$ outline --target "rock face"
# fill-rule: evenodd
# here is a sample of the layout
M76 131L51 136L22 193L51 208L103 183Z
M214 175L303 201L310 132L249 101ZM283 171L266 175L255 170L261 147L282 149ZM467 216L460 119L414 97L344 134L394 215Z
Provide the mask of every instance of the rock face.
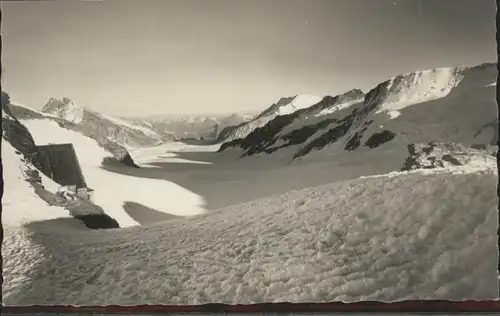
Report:
M247 123L246 122L236 125L228 126L222 129L218 134L215 142L218 143L222 143L230 137L231 133L232 133L239 128L245 125Z
M2 129L3 133L2 135L3 139L11 144L16 150L22 154L24 160L34 165L38 170L43 171L44 162L32 135L26 127L14 117L8 114L12 112L9 109L8 104L2 103Z
M474 145L469 147L456 143L432 142L428 143L416 143L407 145L409 155L401 168L401 171L407 171L417 169L429 169L453 166L462 166L473 163L483 163L487 160L496 160L497 150L497 146L491 145Z
M397 135L387 130L380 131L382 132L372 134L369 139L365 142L365 146L369 147L370 148L376 148L392 140Z
M219 147L220 152L230 148L240 148L243 157L261 154L272 154L288 147L284 153L294 159L327 153L335 153L374 149L394 143L403 150L407 144L439 141L469 145L476 144L496 144L498 128L498 120L491 121L496 116L495 87L490 84L496 81L497 75L496 64L484 64L472 67L441 68L399 75L377 85L365 95L362 91L355 89L334 97L328 96L315 104L285 115L278 115L261 126L257 127L240 139L229 139ZM282 99L281 104L287 103L289 99ZM271 108L278 108L279 103ZM271 112L267 109L263 114Z
M256 127L260 122L256 125L247 124L246 128L253 129L246 137L229 141L223 143L219 151L222 151L230 147L239 147L246 151L244 156L249 156L261 153L271 153L283 148L304 143L310 137L330 124L338 121L338 119L331 117L327 117L330 113L334 113L345 109L352 105L362 101L364 95L361 90L352 90L344 94L335 97L327 96L311 106L299 109L289 114L279 115L276 116L261 127ZM280 104L285 104L291 100L286 97L265 111L254 120L254 123L258 121L260 117L270 118L269 113L275 113Z

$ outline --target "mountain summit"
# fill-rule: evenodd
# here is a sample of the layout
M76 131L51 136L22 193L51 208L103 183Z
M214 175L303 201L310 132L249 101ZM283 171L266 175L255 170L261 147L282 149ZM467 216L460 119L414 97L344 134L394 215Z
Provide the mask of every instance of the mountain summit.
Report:
M42 108L42 112L49 114L51 114L76 124L82 123L84 115L84 109L75 105L75 103L70 99L66 97L60 100L54 98L50 98L46 105Z

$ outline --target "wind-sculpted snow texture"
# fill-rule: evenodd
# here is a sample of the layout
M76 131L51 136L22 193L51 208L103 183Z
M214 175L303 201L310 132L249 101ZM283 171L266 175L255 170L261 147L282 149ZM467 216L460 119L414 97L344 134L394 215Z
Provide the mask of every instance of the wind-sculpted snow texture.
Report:
M83 230L61 220L36 222L17 229L7 225L3 242L4 274L3 298L6 305L59 304L106 305L223 303L240 304L271 302L311 302L371 300L384 301L419 299L488 300L498 298L497 263L497 206L496 185L498 181L496 167L483 164L471 170L461 167L389 174L324 185L229 207L209 214L147 226L108 231L93 231ZM17 211L7 207L2 217L8 218Z
M497 78L496 64L485 64L475 67L440 68L432 70L415 72L397 76L380 84L364 95L358 90L353 90L343 95L335 97L325 97L320 103L284 116L278 116L261 127L254 130L244 138L223 143L220 152L232 147L242 148L244 157L262 153L273 153L285 147L290 147L293 158L303 157L319 151L328 150L332 154L342 151L354 151L362 147L375 148L397 139L400 143L429 142L433 141L456 142L467 144L493 144L497 142L494 134L498 129L498 122L491 119L497 116L495 101L495 87L489 84Z

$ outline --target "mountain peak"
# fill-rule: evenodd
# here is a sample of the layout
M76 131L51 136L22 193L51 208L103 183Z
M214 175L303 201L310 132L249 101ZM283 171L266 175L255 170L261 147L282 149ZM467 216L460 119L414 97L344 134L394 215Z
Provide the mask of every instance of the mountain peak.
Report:
M44 107L43 107L41 112L51 114L77 124L82 122L84 113L84 109L82 107L78 107L71 99L67 97L63 97L62 100L56 99L51 97Z
M285 115L293 113L297 110L307 108L311 106L320 102L323 98L308 94L298 94L291 97L284 97L280 98L278 102L272 105L255 118L258 119L264 117L269 117L279 115Z

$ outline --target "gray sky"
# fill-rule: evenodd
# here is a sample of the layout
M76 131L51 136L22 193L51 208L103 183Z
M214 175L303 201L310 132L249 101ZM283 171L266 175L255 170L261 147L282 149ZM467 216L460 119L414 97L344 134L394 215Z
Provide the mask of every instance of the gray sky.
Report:
M5 68L3 86L12 99L40 109L50 97L70 97L78 104L106 114L125 116L177 113L235 112L261 110L281 97L304 93L320 95L334 95L354 88L369 89L379 82L398 74L420 69L467 64L471 65L496 61L495 24L496 5L494 0L120 0L88 1L23 1L1 2L3 17L2 30L3 42L2 61Z

